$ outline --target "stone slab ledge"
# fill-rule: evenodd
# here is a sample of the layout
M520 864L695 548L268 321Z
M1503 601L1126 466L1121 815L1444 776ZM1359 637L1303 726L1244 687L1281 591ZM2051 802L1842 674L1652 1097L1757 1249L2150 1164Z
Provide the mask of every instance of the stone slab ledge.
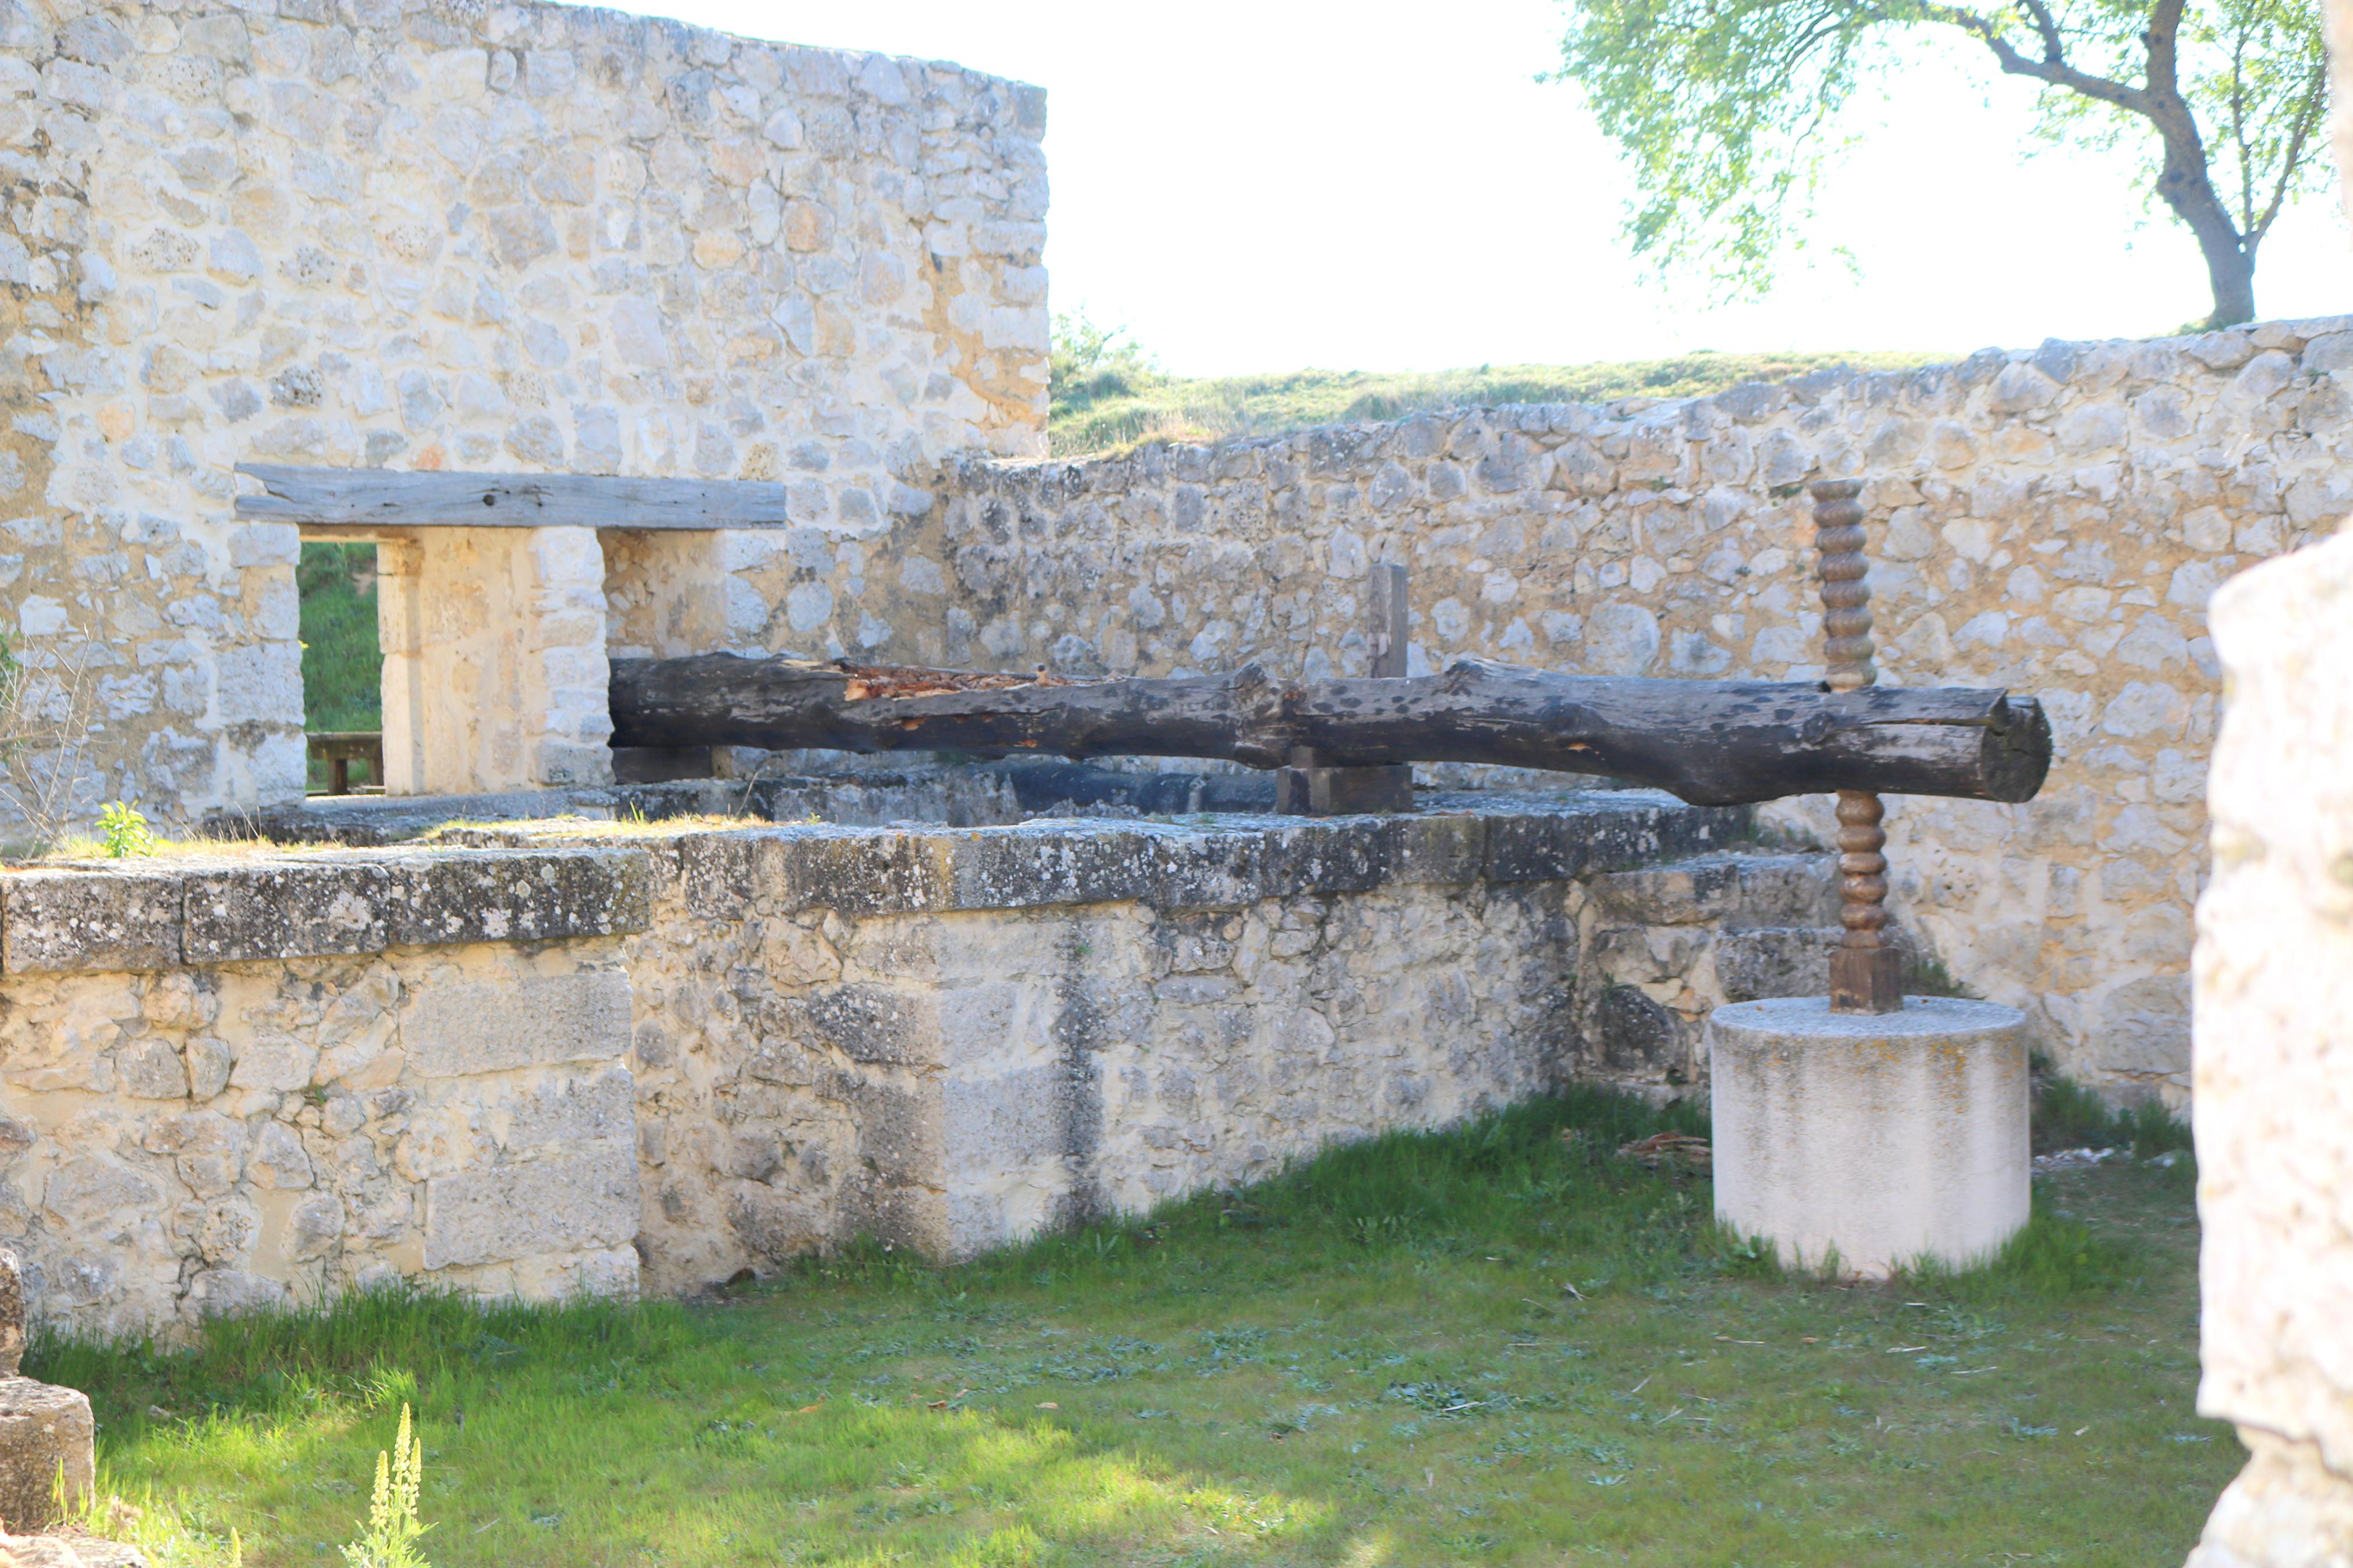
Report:
M534 943L630 933L644 930L649 919L649 859L640 848L574 847L506 850L353 850L284 857L172 862L82 862L0 871L0 974L135 971L379 952L394 947L499 942Z
M654 889L698 915L733 920L754 903L776 914L814 908L865 916L1134 901L1161 910L1242 907L1270 898L1368 891L1386 884L1506 883L1572 879L1726 847L1749 836L1749 809L1694 807L1659 791L1618 790L1559 795L1425 793L1413 815L1321 819L1218 814L1171 821L1050 817L1005 826L877 828L807 825L628 830L650 858ZM548 844L596 830L575 821L456 830L465 841L483 845Z

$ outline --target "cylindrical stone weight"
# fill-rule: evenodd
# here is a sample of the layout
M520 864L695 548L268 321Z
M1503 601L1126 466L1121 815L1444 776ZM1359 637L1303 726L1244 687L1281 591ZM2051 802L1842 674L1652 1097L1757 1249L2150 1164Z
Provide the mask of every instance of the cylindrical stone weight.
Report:
M1714 1182L1718 1219L1742 1236L1771 1242L1787 1266L1882 1278L1922 1259L1963 1268L1987 1260L2028 1221L2030 1196L2029 1075L2023 1016L2009 1006L1960 999L1906 997L1900 1012L1877 1015L1832 1013L1826 998L1774 999L1722 1006L1710 1017Z

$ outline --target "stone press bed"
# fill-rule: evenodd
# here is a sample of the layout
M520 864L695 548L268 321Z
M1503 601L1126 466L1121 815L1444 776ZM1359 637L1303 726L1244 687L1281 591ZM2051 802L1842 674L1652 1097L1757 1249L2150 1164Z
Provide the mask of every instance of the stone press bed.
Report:
M21 868L0 874L0 1240L19 1249L39 1316L88 1333L142 1330L396 1277L499 1297L684 1292L866 1236L961 1258L1077 1218L1260 1177L1330 1142L1451 1122L1583 1076L1675 1094L1704 1081L1696 1021L1719 1000L1818 986L1832 895L1822 858L1745 853L1746 812L1694 808L1647 791L1428 796L1416 815L1316 820L1219 813L1172 820L1051 818L973 828L532 821L464 830L465 843Z

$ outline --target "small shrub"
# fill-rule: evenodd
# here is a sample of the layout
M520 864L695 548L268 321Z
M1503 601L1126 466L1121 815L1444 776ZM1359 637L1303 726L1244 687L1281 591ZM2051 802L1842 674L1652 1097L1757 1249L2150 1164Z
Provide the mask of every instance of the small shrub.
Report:
M2034 1095L2031 1114L2031 1146L2036 1154L2079 1148L2129 1150L2138 1159L2193 1148L2190 1126L2154 1099L2114 1109L2094 1090L2058 1075L2047 1061L2038 1058L2033 1065Z
M361 1537L341 1549L349 1568L430 1568L414 1544L427 1530L418 1514L422 1464L421 1440L413 1436L410 1407L403 1404L393 1450L379 1452L367 1525Z
M147 819L134 806L117 799L104 807L97 822L105 855L112 858L151 856L156 852L156 840Z
M1082 311L1053 317L1050 359L1050 398L1057 408L1082 408L1098 403L1144 395L1163 379L1155 360L1121 328L1099 327Z
M90 770L85 750L92 729L96 680L91 671L90 644L53 644L43 650L37 671L28 666L14 641L0 633L0 818L24 833L16 847L46 850L64 838L82 812Z
M2191 1151L2194 1145L2190 1126L2158 1101L2152 1099L2128 1107L2116 1113L2116 1122L2122 1146L2129 1147L2137 1158L2143 1159L2175 1151Z

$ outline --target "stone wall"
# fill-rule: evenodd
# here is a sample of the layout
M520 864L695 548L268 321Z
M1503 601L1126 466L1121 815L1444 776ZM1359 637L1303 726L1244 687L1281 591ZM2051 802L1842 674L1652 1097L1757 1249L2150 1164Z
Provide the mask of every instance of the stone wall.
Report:
M22 1257L38 1314L100 1335L173 1328L201 1314L294 1301L381 1279L411 1278L492 1296L635 1292L638 1204L629 1068L629 984L617 943L647 918L641 857L579 851L466 856L362 852L129 872L80 868L0 877L0 1230Z
M1634 791L1539 798L1444 797L1413 818L1050 819L979 828L702 827L553 820L461 831L482 847L262 854L247 860L52 868L0 875L0 1237L25 1257L41 1315L90 1332L142 1330L397 1276L490 1295L690 1290L868 1235L937 1256L964 1257L1076 1218L1261 1178L1332 1142L1456 1121L1578 1078L1673 1095L1702 1081L1699 1023L1721 1001L1820 989L1830 886L1823 860L1744 848L1749 816Z
M962 832L789 827L726 834L632 831L651 851L652 921L623 945L635 989L648 1289L673 1292L867 1235L939 1256L965 1257L1090 1214L1143 1211L1178 1194L1260 1179L1324 1145L1395 1127L1444 1125L1581 1076L1666 1091L1694 1079L1684 1015L1721 1000L1692 923L1774 901L1723 896L1704 908L1654 887L1652 910L1630 911L1598 897L1633 863L1710 849L1742 832L1746 814L1686 808L1646 791L1560 802L1471 805L1399 821L1210 818L1188 825L1063 819ZM561 844L583 829L555 821L478 837ZM1610 978L1624 966L1603 948L1642 948L1648 993ZM1651 944L1630 922L1647 917L1687 923Z
M1149 673L1221 669L1255 658L1279 674L1365 669L1360 597L1368 562L1398 561L1412 570L1412 668L1473 653L1593 673L1809 679L1820 671L1806 479L1864 475L1883 679L1911 684L1997 684L2040 695L2053 719L2059 758L2043 797L2025 807L1902 798L1891 809L1895 906L1928 950L1971 989L2028 1011L2039 1042L2069 1071L2119 1094L2187 1092L2189 911L2201 877L2202 784L2220 677L2203 620L2208 595L2238 570L2309 540L2353 501L2353 318L2260 326L2172 341L2062 344L1907 374L1831 373L1681 402L1485 409L1058 464L961 464L944 479L945 507L898 533L892 576L864 575L860 612L889 629L873 651L910 661ZM1798 832L1826 825L1822 808L1796 802L1769 816ZM813 559L810 577L847 601L850 580Z
M95 722L88 796L127 795L170 817L301 795L303 771L293 527L233 522L236 462L757 479L788 483L797 555L776 533L703 534L633 575L609 630L617 647L660 646L676 616L702 616L729 646L765 647L807 617L782 576L816 550L839 565L899 511L931 504L915 483L945 454L1040 451L1045 393L1043 94L944 64L752 42L674 23L563 5L286 0L280 5L9 0L0 6L0 150L15 195L0 230L0 374L11 418L0 439L0 622L47 685L87 688ZM595 711L522 708L525 757L602 744ZM429 530L415 545L428 554L462 544Z
M6 0L0 24L0 144L20 178L0 261L11 429L0 440L2 629L16 636L52 709L80 690L96 721L88 798L123 795L170 818L298 795L302 776L292 528L231 521L237 461L748 478L787 486L790 526L684 533L427 529L387 542L383 589L388 773L407 792L594 784L607 776L606 658L736 648L1084 671L1361 669L1364 565L1392 559L1414 569L1414 668L1475 652L1588 671L1802 679L1816 657L1802 481L1830 472L1869 478L1885 671L1894 680L2007 683L2046 700L2062 751L2045 798L2025 808L1906 800L1893 814L1897 904L1924 946L1971 988L2023 1007L2061 1065L2120 1094L2187 1090L2186 962L2217 675L2201 614L2213 585L2344 510L2353 321L2275 323L2169 342L2049 345L1909 374L1823 374L1684 402L1483 410L1057 465L991 461L1037 453L1044 413L1042 95L949 66L765 44L607 12L507 3L466 15L391 0L285 4L285 13ZM1797 804L1772 819L1804 831L1819 814Z
M2353 1537L2353 532L2247 574L2217 595L2214 627L2232 687L2211 781L2215 879L2199 905L2196 1127L2203 1225L2200 1413L2234 1422L2253 1458L2219 1503L2193 1563L2199 1568L2276 1568L2343 1560Z
M393 795L478 794L532 786L592 784L611 778L606 566L596 532L582 527L438 529L427 539L379 545L378 616L384 669L385 787Z

